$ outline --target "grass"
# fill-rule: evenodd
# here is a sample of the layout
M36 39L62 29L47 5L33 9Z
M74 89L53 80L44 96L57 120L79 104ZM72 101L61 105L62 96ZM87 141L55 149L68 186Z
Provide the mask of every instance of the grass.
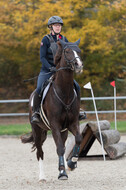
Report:
M31 131L31 127L30 124L11 124L9 125L0 125L0 135L21 135L27 133L29 133Z
M117 128L119 132L125 133L126 131L126 121L117 121ZM115 127L115 123L114 122L110 122L111 124L111 128L114 129Z
M31 128L30 124L12 124L8 125L0 125L0 135L23 135L23 134L31 132ZM118 121L117 123L117 127L118 131L122 133L126 132L126 121ZM111 129L114 129L114 122L111 122Z

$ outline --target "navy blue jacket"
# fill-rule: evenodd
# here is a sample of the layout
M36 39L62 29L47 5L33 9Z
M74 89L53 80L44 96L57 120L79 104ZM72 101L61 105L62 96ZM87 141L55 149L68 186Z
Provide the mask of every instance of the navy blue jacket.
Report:
M49 49L50 47L50 42L47 36L44 36L41 42L40 51L40 60L42 64L41 71L43 71L48 72L50 67L56 66L52 63L54 63L54 61L50 61L48 57L48 53L49 51L51 55L52 53L52 58L53 60L53 55L51 49ZM53 35L51 34L55 42L57 42L57 38L56 35ZM64 36L60 35L60 38L63 39L63 37ZM65 41L68 42L68 41L65 37Z

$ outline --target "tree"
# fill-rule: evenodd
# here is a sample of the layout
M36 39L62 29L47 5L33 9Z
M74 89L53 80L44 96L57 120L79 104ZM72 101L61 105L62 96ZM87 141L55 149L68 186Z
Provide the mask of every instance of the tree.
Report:
M68 37L69 41L73 42L80 38L81 38L80 49L81 47L82 52L81 56L84 62L84 72L79 76L75 76L81 86L87 82L91 81L94 86L97 93L103 92L103 83L107 83L112 80L119 79L124 80L126 73L126 67L125 56L126 50L125 21L126 17L125 15L126 9L125 4L125 0L120 1L108 0L110 1L94 0L95 1L87 0L46 0L48 1L40 0L5 0L0 2L0 34L1 38L0 43L0 68L2 72L2 76L0 79L1 86L5 86L13 88L16 84L18 89L24 87L29 94L33 91L36 85L35 83L28 83L24 85L22 82L25 79L38 75L41 65L39 58L39 49L42 37L49 32L47 25L48 19L53 15L58 15L63 18L64 24L62 34ZM106 94L109 92L106 89Z

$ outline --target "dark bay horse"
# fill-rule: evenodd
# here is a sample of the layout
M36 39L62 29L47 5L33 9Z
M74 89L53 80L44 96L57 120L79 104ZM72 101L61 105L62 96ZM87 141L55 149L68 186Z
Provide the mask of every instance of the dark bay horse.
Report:
M66 161L64 157L65 149L65 142L67 138L69 130L75 137L76 144L73 150L73 154L71 158L67 163L68 167L72 170L77 167L77 163L80 145L81 140L81 136L79 130L79 122L78 117L79 119L80 102L80 98L77 94L74 88L74 83L73 76L74 72L80 72L83 66L82 62L79 56L80 50L78 46L80 42L80 40L74 43L69 42L67 43L61 40L58 43L58 49L55 57L56 71L53 77L53 80L43 103L43 109L48 120L56 146L59 159L59 174L58 179L66 179L68 178L65 167ZM43 153L42 146L47 136L47 132L49 129L41 119L41 123L31 124L32 128L31 136L27 137L23 136L21 141L24 143L33 142L33 149L37 149L37 158L39 162L39 166L40 170L39 180L41 181L45 179L43 167ZM34 91L31 95L29 103L29 111L30 109L29 118L31 122L32 108L32 103L34 95Z

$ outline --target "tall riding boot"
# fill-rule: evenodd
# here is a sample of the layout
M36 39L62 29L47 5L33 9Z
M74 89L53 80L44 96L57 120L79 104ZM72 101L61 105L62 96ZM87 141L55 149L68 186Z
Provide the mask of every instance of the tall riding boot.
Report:
M40 122L40 118L39 109L41 101L41 98L37 92L35 91L33 99L33 113L31 119L31 123L36 123Z
M77 96L80 101L80 87L78 83L74 80L74 85L77 95ZM79 114L79 120L87 119L87 117L85 111L80 110L81 112Z

